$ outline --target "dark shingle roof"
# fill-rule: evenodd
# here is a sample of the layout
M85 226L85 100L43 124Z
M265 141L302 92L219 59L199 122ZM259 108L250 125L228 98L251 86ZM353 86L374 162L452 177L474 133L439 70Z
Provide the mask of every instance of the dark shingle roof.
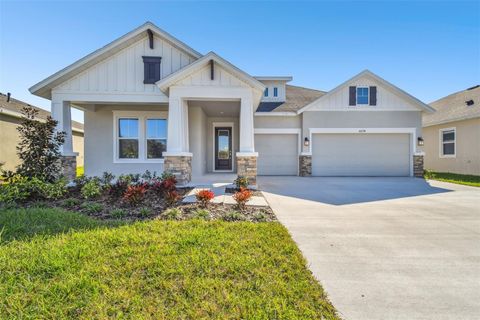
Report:
M257 109L257 112L296 112L308 104L325 94L326 92L297 86L290 85L286 85L286 101L282 103L283 102L262 102Z
M476 118L480 117L480 86L475 86L470 88L450 95L430 103L430 106L437 110L432 114L424 114L423 119L423 127L428 126L462 120Z
M21 113L23 108L27 106L30 106L38 110L38 118L42 119L46 119L50 114L50 112L35 106L33 106L25 102L15 99L11 97L9 102L7 102L7 95L0 92L0 110L3 109L11 111L18 113ZM85 125L76 121L72 121L72 126L74 129L83 130Z

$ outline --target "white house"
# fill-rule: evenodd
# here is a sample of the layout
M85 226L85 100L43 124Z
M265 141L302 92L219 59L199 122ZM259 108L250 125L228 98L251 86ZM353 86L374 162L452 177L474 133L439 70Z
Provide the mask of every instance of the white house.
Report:
M407 176L420 175L423 169L423 155L417 151L417 140L421 141L422 113L434 111L431 107L370 72L364 71L328 92L287 85L292 77L266 76L254 77L241 70L213 52L203 55L151 23L147 23L61 70L30 88L31 93L52 100L52 116L59 121L58 129L67 132L67 140L63 147L65 173L71 176L75 158L72 150L70 106L85 110L85 174L100 175L104 170L117 174L167 170L175 174L181 182L189 182L192 177L217 172L233 172L248 177L254 183L257 175L346 176Z

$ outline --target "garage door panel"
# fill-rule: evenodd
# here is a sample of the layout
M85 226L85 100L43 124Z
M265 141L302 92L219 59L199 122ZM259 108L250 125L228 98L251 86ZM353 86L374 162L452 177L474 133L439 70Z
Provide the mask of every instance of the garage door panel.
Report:
M316 176L406 176L410 175L410 136L407 134L314 134L312 144L312 174Z
M255 134L255 148L258 153L257 166L257 171L258 175L297 175L298 169L298 134Z

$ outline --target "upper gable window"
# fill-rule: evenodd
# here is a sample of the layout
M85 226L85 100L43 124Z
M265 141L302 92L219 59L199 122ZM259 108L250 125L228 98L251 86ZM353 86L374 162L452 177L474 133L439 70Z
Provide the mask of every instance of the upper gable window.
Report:
M440 129L440 142L441 140L440 149L440 156L443 157L455 157L456 153L456 128L448 128L444 129Z
M144 68L144 84L153 84L158 81L160 80L160 74L161 76L160 69L161 61L161 57L143 56Z
M369 88L367 87L357 87L356 92L356 104L359 105L368 105L369 103Z
M264 95L264 97L268 97L269 91L268 92L268 88L269 87L265 88Z
M273 93L274 97L278 97L278 88L276 87L273 88Z

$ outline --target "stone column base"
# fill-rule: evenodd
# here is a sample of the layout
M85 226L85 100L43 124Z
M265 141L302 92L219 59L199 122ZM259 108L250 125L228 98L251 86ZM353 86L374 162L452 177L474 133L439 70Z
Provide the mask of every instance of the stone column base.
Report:
M311 176L312 174L312 156L310 155L300 155L299 158L299 176L306 177Z
M256 185L257 171L257 157L255 156L238 156L237 154L236 158L237 162L237 172L238 176L246 177L248 180L250 185Z
M77 165L76 160L76 156L61 156L60 159L60 174L64 177L69 181L73 181L76 177L76 171Z
M413 158L413 173L415 177L423 177L424 171L424 155L414 155Z
M164 156L164 171L173 174L176 178L178 183L183 185L189 183L191 180L192 171L192 167L191 163L192 157L190 156Z

